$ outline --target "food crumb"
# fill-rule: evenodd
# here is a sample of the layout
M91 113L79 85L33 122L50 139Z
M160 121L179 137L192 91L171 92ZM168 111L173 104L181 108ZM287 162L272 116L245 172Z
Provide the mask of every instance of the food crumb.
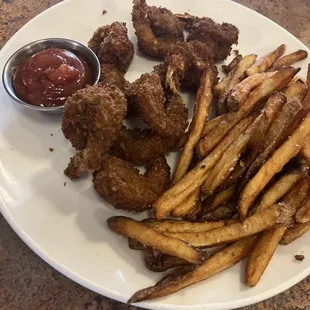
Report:
M201 169L205 169L207 167L205 165L201 165Z
M54 148L49 148L49 151L52 152L54 151Z
M64 182L64 188L66 186L67 182Z
M295 255L295 259L299 261L303 261L305 258L305 256L303 255Z
M105 15L107 12L105 9L102 11L102 15Z
M53 133L49 134L52 136L53 136Z

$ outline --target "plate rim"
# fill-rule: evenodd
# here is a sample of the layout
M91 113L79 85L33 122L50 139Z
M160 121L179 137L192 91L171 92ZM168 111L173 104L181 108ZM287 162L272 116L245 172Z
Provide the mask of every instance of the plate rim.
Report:
M94 292L116 301L121 302L126 304L127 298L115 291L101 285L99 285L79 274L67 266L58 261L51 256L25 232L9 211L5 204L0 197L0 212L6 221L22 241L37 255L51 267L76 283ZM212 310L228 310L255 304L273 297L289 289L310 275L310 265L297 275L289 280L273 289L255 296L246 297L236 301L212 303ZM171 310L180 309L184 310L197 309L207 309L211 310L207 304L195 305L177 305L167 304L159 302L155 303L151 301L133 304L131 305L147 309L154 309L158 310L167 309ZM0 55L4 53L8 47L11 41L13 41L18 34L26 28L38 18L63 5L66 3L72 2L75 0L67 0L55 4L35 16L31 19L16 32L13 35L4 45L0 51ZM239 6L260 17L271 23L299 42L299 43L308 53L310 56L310 48L305 45L305 44L283 27L267 17L246 6L232 0L221 0L224 2ZM158 301L164 300L162 297ZM2 78L1 83L3 84Z

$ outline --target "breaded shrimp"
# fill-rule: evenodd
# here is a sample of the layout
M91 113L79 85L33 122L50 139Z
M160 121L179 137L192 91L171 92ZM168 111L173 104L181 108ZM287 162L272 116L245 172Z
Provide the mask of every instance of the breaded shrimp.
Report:
M133 129L133 130L123 126L117 139L114 143L110 151L112 155L137 165L145 165L151 162L160 155L162 155L170 151L173 151L180 147L179 143L180 141L174 139L168 138L164 138L155 133L150 129Z
M147 123L156 133L163 137L172 137L176 139L182 136L187 128L188 114L188 110L185 106L180 96L173 96L166 101L164 90L161 84L160 77L155 72L143 74L138 80L131 84L127 94L131 99L141 119Z
M71 158L70 162L64 173L70 178L73 179L79 178L84 173L98 169L105 153L108 151L117 137L127 110L127 102L123 93L115 86L112 85L107 87L93 86L80 90L70 97L65 104L62 123L62 130L66 138L71 142L72 146L80 152Z
M117 86L120 90L124 91L127 84L128 83L125 78L123 73L116 68L115 65L109 64L103 64L101 67L101 72L100 83L97 85L103 86L108 85L108 84Z
M145 0L134 0L133 2L132 19L138 41L138 46L141 52L147 55L158 58L163 59L169 48L172 45L179 41L184 41L183 30L183 25L169 10L150 7L147 5ZM165 30L164 23L166 23L166 28Z
M151 204L168 188L170 181L170 168L167 163L165 157L161 156L146 167L146 172L144 175L140 174L139 170L129 163L121 159L114 157L107 158L102 164L101 169L93 174L94 176L93 181L95 189L100 196L116 208L123 209L129 211L141 212L150 208Z
M98 57L101 64L111 64L115 66L121 72L125 73L130 65L134 55L134 48L133 43L129 40L128 35L128 31L125 23L114 22L110 25L106 25L97 29L92 37L88 43L89 48L91 48Z

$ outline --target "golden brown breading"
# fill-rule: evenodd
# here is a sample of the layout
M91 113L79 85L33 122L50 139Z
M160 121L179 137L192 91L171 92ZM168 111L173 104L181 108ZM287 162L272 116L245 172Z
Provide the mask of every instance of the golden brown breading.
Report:
M84 172L95 170L99 168L103 156L110 148L117 137L127 110L127 102L123 93L114 85L103 87L93 86L80 90L70 97L65 104L62 123L62 130L65 136L78 151L81 151L72 158L65 172L71 179L79 178Z
M188 111L183 102L180 96L173 96L166 101L165 94L159 76L155 73L147 73L142 75L138 80L131 84L128 90L128 95L133 103L138 114L142 120L149 124L152 129L162 137L172 137L176 139L184 134L187 127L188 115Z
M103 162L100 170L95 172L93 181L95 189L102 198L115 207L129 211L141 212L150 208L150 205L168 188L170 181L170 168L167 163L165 157L161 156L146 167L146 172L144 175L140 174L138 169L131 164L121 159L114 157L109 157Z
M130 65L134 55L134 48L133 43L129 40L128 35L128 31L125 23L114 22L110 25L106 25L101 27L96 30L93 36L88 43L88 45L95 53L98 57L101 64L110 64L115 65L118 70L125 73Z
M127 84L128 83L125 78L123 73L117 69L114 65L110 64L103 64L101 67L101 74L100 81L98 85L103 86L104 86L108 84L117 86L118 88L124 92Z
M132 19L138 41L139 50L144 54L163 59L170 46L179 41L183 41L184 37L181 33L181 29L183 29L183 24L177 20L173 14L168 9L160 9L148 6L145 0L134 0L133 2ZM164 25L167 21L168 24L165 29Z
M155 133L150 129L136 129L132 130L123 126L117 139L114 143L110 151L112 155L137 165L145 165L151 162L160 155L162 155L170 151L175 150L179 141L169 138L164 138Z

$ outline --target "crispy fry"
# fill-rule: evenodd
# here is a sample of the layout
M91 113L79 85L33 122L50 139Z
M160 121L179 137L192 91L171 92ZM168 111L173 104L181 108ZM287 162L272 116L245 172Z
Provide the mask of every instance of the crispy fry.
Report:
M202 262L200 254L184 242L180 242L176 239L170 238L148 227L147 226L128 217L116 216L117 217L112 217L107 220L109 228L115 232L125 236L136 240L147 246L151 247L158 250L163 253L173 256L178 257L187 261L194 264L198 264Z
M208 211L212 211L227 201L234 196L236 187L236 184L232 184L232 185L221 191L211 196L204 200L204 210L210 212Z
M242 218L246 217L249 208L262 190L268 183L275 174L279 172L282 168L289 160L297 155L300 150L304 145L307 138L310 133L310 112L294 132L289 139L282 144L272 155L245 187L240 196L239 205L239 213Z
M287 227L283 226L265 231L261 233L255 246L249 257L247 264L246 271L246 282L248 286L255 286L259 281L261 277L268 265L276 249L279 242L286 231ZM283 198L283 202L290 206L292 211L292 215L294 215L296 211L303 203L306 197L308 191L309 185L305 182L306 178L297 183Z
M203 70L200 80L200 87L199 87L195 104L194 115L190 125L189 132L189 136L187 141L183 149L181 156L177 165L173 176L172 181L175 182L179 181L186 173L191 163L194 153L196 143L198 142L201 136L205 123L208 119L209 109L212 99L212 88L211 90L212 78L210 70Z
M274 205L266 210L265 210L245 219L244 222L232 224L205 232L194 233L190 232L180 233L164 233L172 238L177 238L195 247L206 247L228 243L245 237L253 235L264 230L269 229L278 224L286 225L291 223L292 214L292 210L286 203L280 203Z
M261 84L267 79L275 73L273 72L265 72L261 73L256 73L248 77L236 85L227 96L227 106L230 111L238 111L240 107L246 100L246 99L252 90Z
M278 92L274 92L268 99L265 105L264 109L263 109L267 116L269 126L270 125L271 125L274 120L277 116L281 110L283 106L287 101L287 98L283 94Z
M275 182L264 194L261 199L261 200L256 209L257 212L259 212L266 209L271 206L284 196L302 177L306 174L307 170L301 168L299 169L295 169L290 171L286 173Z
M240 157L246 148L255 131L259 132L261 136L264 130L267 126L267 119L264 113L257 117L255 121L250 125L246 131L242 134L232 143L212 170L209 175L202 187L202 191L207 195L211 195L216 188L224 181L234 168L238 161Z
M243 105L241 109L236 112L232 112L227 114L224 120L213 130L205 137L198 142L197 149L198 155L202 157L206 156L227 134L243 117L247 115L254 110L257 106L259 102L273 92L278 90L282 88L301 70L290 67L280 70L267 79L267 80L252 91Z
M300 152L301 156L307 160L308 161L310 161L310 139L308 139L305 145L301 150Z
M190 264L185 260L165 254L159 253L155 257L153 249L149 248L147 248L144 252L143 254L144 262L147 268L152 271L155 272L162 272L172 268L188 265Z
M307 92L308 88L305 82L300 79L299 78L296 82L291 85L286 86L282 91L282 92L287 98L287 100L290 100L291 98L295 97L301 101L301 102L305 99Z
M227 74L229 75L225 76L217 85L216 84L213 90L214 96L217 98L219 98L223 93L227 87L232 76L233 76L234 70L232 70Z
M227 224L226 221L204 222L192 222L177 220L163 220L159 221L155 219L148 219L143 221L143 223L155 230L159 232L165 233L166 232L199 232L206 231L225 226Z
M258 283L268 264L272 257L276 249L278 244L286 230L286 227L278 227L280 228L271 229L263 232L259 238L252 251L249 257L246 268L246 283L248 286L253 287Z
M229 132L229 133L214 150L210 155L206 157L202 160L189 172L178 182L162 195L153 205L157 218L161 219L165 217L187 197L203 184L207 176L206 175L208 172L216 163L232 142L244 131L248 128L253 121L254 117L250 116L243 120Z
M218 114L223 114L227 112L227 108L226 101L228 95L233 88L243 79L245 71L251 66L252 66L258 56L252 54L246 56L237 64L235 68L231 71L232 73L231 77L227 86L219 98L217 103L218 107Z
M305 203L297 212L295 218L296 222L299 223L303 224L304 223L310 222L310 199L308 199Z
M171 215L175 217L185 217L187 214L192 213L199 208L200 194L200 188L197 188L194 192L189 195L186 199L173 210L172 209Z
M202 216L202 220L207 221L217 221L226 220L238 213L237 204L236 202L227 202L211 211L210 212L208 211L204 214Z
M235 68L242 59L243 58L241 54L239 54L234 58L233 58L231 62L227 65L223 65L221 66L222 70L225 74L227 74Z
M306 82L308 89L308 91L306 97L303 102L303 105L306 112L310 111L310 64L308 64L308 68Z
M295 52L294 52L277 59L274 63L269 70L270 71L278 70L279 69L283 67L292 65L293 64L306 58L307 58L308 54L307 51L303 50L299 50Z
M226 115L221 115L205 123L201 137L205 137L208 134L215 128L216 128L221 121L224 120L225 116Z
M219 251L208 259L201 265L189 272L184 272L180 275L167 276L160 281L154 286L143 289L137 292L129 299L128 304L139 302L144 300L148 300L169 295L180 290L181 289L196 283L203 281L236 264L249 254L255 242L255 237L250 237L236 242L229 246Z
M285 52L286 48L287 47L283 44L278 47L278 48L264 56L260 58L248 69L246 71L247 76L249 76L255 73L263 72L270 68L278 58L282 56Z
M140 250L138 251L145 250L147 247L146 246L134 239L130 238L128 238L128 245L130 249L135 250Z
M302 224L296 224L294 227L287 230L286 231L282 238L280 242L280 244L285 245L287 245L300 238L301 237L310 230L310 222Z

